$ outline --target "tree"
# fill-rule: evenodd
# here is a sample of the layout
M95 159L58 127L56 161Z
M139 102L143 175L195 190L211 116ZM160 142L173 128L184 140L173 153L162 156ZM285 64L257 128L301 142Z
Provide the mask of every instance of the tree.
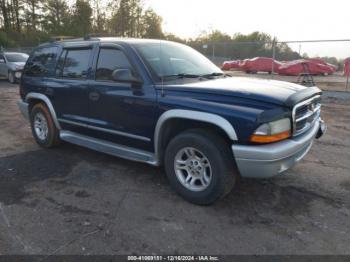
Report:
M143 37L146 38L162 39L164 36L162 29L162 18L158 15L151 9L147 9L143 17L143 24L144 30Z
M93 19L93 32L98 33L106 33L107 29L107 22L106 13L102 11L101 10L101 5L102 7L101 0L94 0L94 5L93 12L94 10Z
M28 31L36 31L39 24L40 24L42 15L40 15L40 11L42 7L41 5L41 1L39 0L25 0L26 6L26 14Z
M4 29L6 32L10 31L11 21L10 23L9 8L9 4L7 0L1 0L0 3L2 17L4 28Z
M23 2L20 0L12 0L12 8L14 28L15 28L16 32L20 33L21 31L21 22L20 11L22 11L23 7Z
M111 32L119 36L124 37L138 37L142 36L143 29L142 26L142 15L143 9L140 0L120 0L115 4L113 6L116 11L113 14L110 23Z
M47 31L51 34L57 35L58 34L64 34L68 31L67 28L69 25L69 15L70 15L68 11L69 10L68 5L67 5L65 0L47 0L44 4L43 10L46 14L46 17L44 26Z
M84 0L76 0L75 4L73 8L73 14L72 19L71 28L73 35L79 36L83 36L91 32L92 26L92 9L88 1Z

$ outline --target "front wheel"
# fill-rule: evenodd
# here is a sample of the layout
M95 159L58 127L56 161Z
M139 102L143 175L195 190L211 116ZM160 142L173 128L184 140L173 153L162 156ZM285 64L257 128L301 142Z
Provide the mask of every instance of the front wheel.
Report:
M166 173L171 185L176 191L180 195L185 199L195 204L203 205L207 205L211 204L231 191L238 176L234 162L233 154L230 152L228 144L218 135L212 132L199 129L188 131L177 136L171 141L167 147L165 155L165 165Z
M14 84L16 82L15 73L13 71L9 71L8 76L8 81L12 84Z

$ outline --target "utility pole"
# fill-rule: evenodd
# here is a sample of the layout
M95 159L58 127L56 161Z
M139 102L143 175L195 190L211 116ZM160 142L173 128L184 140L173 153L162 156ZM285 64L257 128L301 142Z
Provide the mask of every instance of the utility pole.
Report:
M215 54L215 44L213 41L212 46L212 58L214 62Z
M274 66L276 55L276 38L274 37L272 44L272 59L273 59L272 63L271 78L274 78L274 73L275 69Z

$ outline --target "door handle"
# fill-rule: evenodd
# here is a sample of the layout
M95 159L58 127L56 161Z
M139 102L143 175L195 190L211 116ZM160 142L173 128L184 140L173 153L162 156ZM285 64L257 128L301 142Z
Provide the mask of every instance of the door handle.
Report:
M93 101L95 101L99 100L100 96L101 95L97 92L90 92L89 95L89 99Z

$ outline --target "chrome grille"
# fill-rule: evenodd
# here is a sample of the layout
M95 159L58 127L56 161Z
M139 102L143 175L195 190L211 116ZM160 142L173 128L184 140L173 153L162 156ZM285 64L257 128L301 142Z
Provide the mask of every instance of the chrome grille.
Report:
M320 96L316 96L312 98L302 102L296 105L293 110L293 136L297 136L305 132L311 128L319 117L320 117L321 107L321 98Z

